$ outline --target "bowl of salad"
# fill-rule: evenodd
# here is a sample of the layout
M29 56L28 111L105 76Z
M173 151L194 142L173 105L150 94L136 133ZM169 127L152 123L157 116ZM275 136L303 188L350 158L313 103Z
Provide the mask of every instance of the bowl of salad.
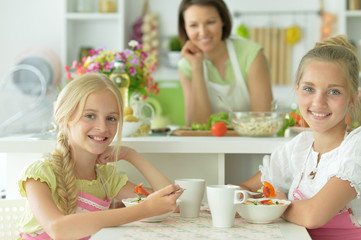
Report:
M146 222L161 222L163 221L170 216L173 212L172 210L171 212L165 213L160 215L147 218L142 219L141 221ZM122 200L123 204L127 207L132 206L138 204L146 199L144 198L138 199L140 198L134 197L136 198L130 198L124 199ZM177 205L178 207L181 200L179 199L177 199Z
M230 112L229 116L232 126L237 133L241 136L256 137L270 137L275 135L279 131L283 124L285 117L285 113L275 112Z
M143 186L143 183L140 183L135 187L134 192L137 196L138 197L123 199L122 201L125 206L128 207L138 204L144 201L149 194ZM171 215L174 212L172 211L167 213L156 216L151 217L142 219L141 221L148 222L161 222ZM181 200L179 199L177 199L176 203L178 207L179 205L179 204Z
M285 200L269 198L249 198L243 203L237 206L237 210L238 214L248 222L253 223L270 223L278 219L284 212L291 203L289 200Z

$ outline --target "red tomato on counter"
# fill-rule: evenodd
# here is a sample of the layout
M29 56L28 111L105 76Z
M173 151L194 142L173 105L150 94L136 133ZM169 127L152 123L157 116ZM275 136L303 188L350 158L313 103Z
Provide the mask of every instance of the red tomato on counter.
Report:
M225 135L227 131L227 127L225 123L223 122L218 122L214 124L211 127L211 131L214 136L223 136Z

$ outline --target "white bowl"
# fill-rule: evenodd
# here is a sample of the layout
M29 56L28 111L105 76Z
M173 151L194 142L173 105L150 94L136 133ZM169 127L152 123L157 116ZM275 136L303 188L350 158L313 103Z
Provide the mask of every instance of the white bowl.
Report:
M141 123L140 121L136 122L123 122L122 137L129 137L133 135L138 129L140 127Z
M171 212L170 212L156 216L151 217L142 219L141 221L146 222L161 222L170 216L173 212L172 210ZM127 207L132 206L138 204L137 198L127 198L122 200L123 204ZM177 206L178 206L181 200L179 199L177 199L176 202ZM146 198L142 198L143 201Z
M283 205L247 205L244 203L237 206L237 210L238 214L248 222L253 223L268 223L272 222L280 217L291 203L289 200L272 199L273 202L283 203ZM265 200L270 198L262 198L254 199L250 198L247 200L252 201L260 201Z

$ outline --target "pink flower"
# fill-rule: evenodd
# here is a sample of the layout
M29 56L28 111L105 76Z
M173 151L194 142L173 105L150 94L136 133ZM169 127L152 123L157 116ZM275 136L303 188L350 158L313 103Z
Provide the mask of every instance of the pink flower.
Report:
M141 52L140 57L142 59L146 59L148 56L149 55L145 52Z
M71 79L71 73L69 72L67 72L67 81L70 81Z
M72 67L71 68L73 69L77 67L77 61L75 59L72 64Z
M110 76L110 75L114 68L114 62L118 60L122 60L124 64L124 67L130 78L130 91L135 91L140 93L146 97L148 93L158 93L159 91L158 85L151 76L151 73L155 72L157 68L156 58L150 57L144 50L142 44L140 44L134 40L129 42L129 47L123 51L109 51L102 47L96 49L92 49L88 52L90 57L84 57L79 63L75 60L72 62L71 67L68 65L65 66L68 81L72 80L73 74L79 76L88 72L100 72ZM71 73L69 69L75 69L75 73Z
M129 49L125 49L124 52L125 57L127 57L127 58L132 55L132 51Z
M106 48L102 47L101 47L97 49L92 49L89 51L89 55L94 56L92 55L97 55Z
M110 62L105 62L103 68L104 68L104 72L111 72L112 69L114 64L108 63Z
M133 66L132 66L128 68L128 71L131 76L134 76L136 73L135 67Z
M88 72L99 72L101 69L100 63L98 62L94 63L91 63L88 68Z
M157 68L157 64L155 63L153 64L149 64L149 70L152 74L153 73L155 72Z
M131 64L136 65L140 64L139 63L139 59L138 56L133 56L133 59L131 60Z

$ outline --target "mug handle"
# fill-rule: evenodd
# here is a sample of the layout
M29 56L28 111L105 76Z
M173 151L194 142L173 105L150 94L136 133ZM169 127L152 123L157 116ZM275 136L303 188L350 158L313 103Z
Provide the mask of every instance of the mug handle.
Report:
M247 191L243 190L236 190L234 193L234 204L241 204L247 200L248 199L248 195ZM243 198L240 200L239 201L241 194L243 194Z

